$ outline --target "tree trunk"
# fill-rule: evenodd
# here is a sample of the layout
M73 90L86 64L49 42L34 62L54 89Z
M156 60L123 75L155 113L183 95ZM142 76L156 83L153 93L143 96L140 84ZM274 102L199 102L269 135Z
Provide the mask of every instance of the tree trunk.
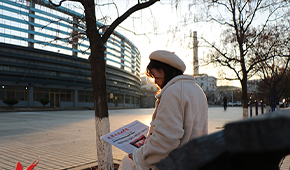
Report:
M105 141L101 139L101 135L102 136L110 132L110 129L108 115L107 92L106 85L106 64L104 56L105 49L104 44L98 30L96 25L95 8L94 0L84 0L86 1L81 1L85 9L86 25L87 29L86 34L89 39L90 43L91 56L90 54L89 60L91 64L91 75L93 88L94 104L95 116L96 136L96 140L98 160L98 170L113 170L113 165L112 146Z
M94 37L91 44L91 54L89 58L91 65L91 74L93 87L94 105L95 115L96 137L96 141L98 160L98 170L113 170L113 166L112 145L107 142L101 139L101 135L102 136L110 132L110 128L108 114L107 94L106 81L106 64L104 56L105 48L101 40L97 40L101 37L97 36L92 36Z
M68 0L69 1L73 1L80 2L83 6L85 10L86 30L86 35L89 40L90 44L91 55L89 56L89 60L91 64L91 75L93 87L94 105L95 115L96 137L98 160L98 170L113 170L113 165L112 146L107 142L101 139L101 135L102 136L110 132L110 128L108 114L107 92L106 81L106 63L104 58L106 49L104 45L116 27L134 12L148 7L149 7L159 0L152 0L142 3L139 2L134 6L128 10L121 16L116 19L108 28L104 29L106 31L100 34L99 29L101 28L97 28L96 19L95 5L96 5L94 0ZM66 0L59 1L58 5L54 3L50 0L49 1L53 6L58 7Z
M247 88L247 80L243 79L241 82L242 88L242 97L243 113L243 119L248 118L248 103Z
M92 48L91 51L90 61L91 63L91 72L93 88L94 100L95 117L96 133L96 139L98 159L98 170L113 170L113 166L112 145L107 142L101 139L101 135L102 136L110 132L110 128L108 114L107 94L106 85L106 65L104 57L104 48L102 44L98 44L103 47L98 46L97 48Z
M104 118L95 117L96 133L96 141L98 160L98 170L113 170L114 168L113 161L112 148L111 144L101 139L101 135L102 136L110 132L110 128L109 119L108 117Z
M242 76L241 84L242 88L242 96L243 114L243 119L247 118L248 116L248 104L247 87L247 79L248 74L246 70L245 58L243 46L244 46L244 32L243 27L238 27L236 24L236 33L239 46L239 51L241 60Z
M112 146L107 142L101 139L101 135L102 136L110 132L110 128L108 114L107 92L106 83L106 70L105 53L104 53L106 49L104 45L105 44L115 28L124 20L134 12L141 9L148 7L156 2L158 0L153 0L143 3L139 3L131 8L120 17L115 20L107 30L101 35L96 25L95 8L94 0L79 0L83 5L85 9L86 25L86 34L89 39L90 43L90 47L91 53L89 60L91 64L91 74L93 87L94 103L95 115L96 133L96 137L98 160L98 170L113 170L113 165Z

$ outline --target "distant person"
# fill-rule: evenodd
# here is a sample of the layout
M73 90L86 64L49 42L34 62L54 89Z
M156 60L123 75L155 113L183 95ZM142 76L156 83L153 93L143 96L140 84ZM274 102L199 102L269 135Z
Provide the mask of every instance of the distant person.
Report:
M208 133L208 106L206 97L202 89L197 85L194 77L189 75L183 75L186 68L185 64L178 56L171 52L158 50L149 55L150 62L147 67L147 76L155 79L155 83L160 89L156 97L157 99L155 109L152 116L151 125L144 145L139 148L134 150L133 154L126 155L120 165L119 169L125 170L129 170L133 169L142 170L156 169L156 164L167 156L171 152L176 149L185 144L190 140L206 134Z
M227 100L226 95L223 99L224 111L227 109Z

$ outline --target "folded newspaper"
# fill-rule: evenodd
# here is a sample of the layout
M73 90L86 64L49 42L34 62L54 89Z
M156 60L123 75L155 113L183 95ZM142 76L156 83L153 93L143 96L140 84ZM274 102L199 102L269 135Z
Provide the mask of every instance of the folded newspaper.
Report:
M128 154L133 153L134 149L141 147L144 144L149 128L148 126L136 120L110 133L103 136L101 138L108 142L122 150Z

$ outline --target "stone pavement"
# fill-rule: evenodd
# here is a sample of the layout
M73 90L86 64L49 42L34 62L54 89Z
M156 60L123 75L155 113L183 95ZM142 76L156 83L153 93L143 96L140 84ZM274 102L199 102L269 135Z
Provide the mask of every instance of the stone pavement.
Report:
M35 170L48 169L82 169L97 165L97 156L95 130L94 111L90 110L86 110L82 111L48 111L26 112L0 112L0 170L10 170L15 169L18 160L25 169L36 159L40 156L38 165L34 168ZM120 127L136 119L140 119L145 123L150 122L153 109L139 109L137 114L135 109L114 110L110 111L110 115L111 131L115 130ZM125 153L114 146L113 151L114 162L117 163L122 159Z
M27 167L29 165L40 156L39 162L35 169L67 169L71 167L78 166L86 163L95 162L97 158L94 128L95 127L93 119L89 119L94 115L92 114L86 113L78 115L80 113L72 111L69 114L64 112L40 112L36 113L30 112L4 113L0 113L1 120L0 127L0 169L15 169L17 161L21 163L23 167Z
M38 165L34 168L35 170L50 169L69 169L73 170L82 169L97 165L97 155L95 139L95 132L94 111L88 110L82 111L48 111L26 112L0 112L0 170L11 170L15 169L18 160L25 169L36 159L40 156ZM146 124L150 122L153 109L124 109L122 110L109 110L110 116L111 131L120 127L137 119ZM221 130L223 125L227 122L239 119L241 114L240 109L229 108L225 113L221 107L216 108L209 108L209 133ZM121 160L125 153L117 148L113 147L113 152L114 162L117 163ZM288 155L281 166L281 170L289 170L290 162L290 158Z

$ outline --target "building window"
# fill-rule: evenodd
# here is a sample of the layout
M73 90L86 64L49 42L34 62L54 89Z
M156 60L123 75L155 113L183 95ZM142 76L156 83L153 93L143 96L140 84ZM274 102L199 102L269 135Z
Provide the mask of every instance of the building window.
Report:
M59 76L59 72L53 71L52 71L48 73L50 74L48 75L53 76ZM68 77L70 77L69 75Z
M125 103L130 104L134 104L134 98L135 97L126 95L125 99Z
M108 93L108 103L113 104L113 106L118 107L122 106L120 107L122 107L124 102L124 95L120 94L112 93Z
M60 93L60 101L65 102L74 102L74 90L61 90Z
M124 99L124 95L119 94L117 95L118 101L118 103L122 103L123 105Z
M9 98L13 98L18 100L19 101L28 101L28 92L27 87L23 86L6 86L2 85L0 89L0 100L4 100Z
M9 71L9 66L6 66L0 65L0 70L7 71Z
M94 102L93 94L92 91L87 91L79 90L78 93L78 102Z
M135 100L135 104L139 105L139 98L136 97Z
M5 86L1 86L3 87L0 89L0 100L5 100L5 89L4 91Z
M41 99L49 99L49 94L50 90L47 88L34 88L34 101L39 101Z
M35 88L34 91L34 101L39 101L41 99L50 99L50 94L53 94L57 96L61 96L59 98L59 101L64 102L73 102L74 100L74 90L57 89L41 88Z
M112 93L108 93L107 95L108 99L108 103L114 103L114 94Z

